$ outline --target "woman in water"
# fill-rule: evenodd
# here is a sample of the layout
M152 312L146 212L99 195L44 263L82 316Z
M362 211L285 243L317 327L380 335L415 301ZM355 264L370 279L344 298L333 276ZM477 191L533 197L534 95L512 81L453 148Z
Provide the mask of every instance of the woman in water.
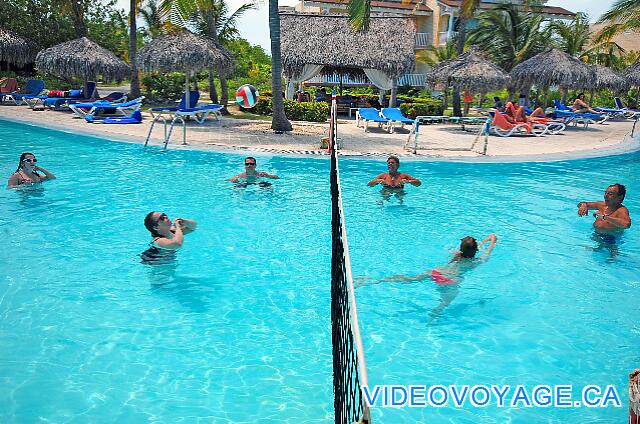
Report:
M145 218L144 225L151 234L152 238L149 249L141 254L143 262L166 263L174 259L176 251L182 246L184 235L194 231L198 224L193 220L180 218L176 218L174 224L165 213L157 212L150 212Z
M37 165L37 160L34 154L27 152L21 154L19 164L17 169L8 180L7 187L15 187L29 185L55 179L55 175L43 168Z
M413 276L397 275L388 277L369 283L359 284L360 286L374 284L381 282L416 282L430 279L436 284L441 296L440 304L430 312L431 320L441 313L455 298L459 291L458 286L463 274L487 260L493 249L497 241L497 235L491 234L478 244L477 240L471 236L467 236L461 239L459 250L455 252L451 260L446 264L421 274ZM480 257L476 259L476 254L480 248L488 244Z

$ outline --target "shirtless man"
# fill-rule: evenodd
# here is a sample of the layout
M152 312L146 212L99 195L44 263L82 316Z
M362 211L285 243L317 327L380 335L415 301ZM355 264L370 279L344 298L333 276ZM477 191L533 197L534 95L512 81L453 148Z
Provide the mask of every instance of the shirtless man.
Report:
M587 202L583 201L578 204L578 216L584 216L588 214L589 210L596 210L593 215L595 217L594 226L598 232L612 233L631 227L631 221L628 209L622 205L626 192L625 186L620 184L612 184L606 190L604 196L604 202Z
M245 172L240 173L228 179L228 181L234 182L238 182L243 181L249 184L253 184L257 182L260 177L272 179L280 179L277 175L268 174L267 172L260 172L256 171L257 160L253 157L246 157L244 162L245 168Z
M387 160L388 172L379 174L379 175L368 183L368 187L372 187L382 183L383 188L394 189L402 189L405 182L417 187L421 185L421 181L405 173L398 172L400 164L399 158L395 156L390 156Z

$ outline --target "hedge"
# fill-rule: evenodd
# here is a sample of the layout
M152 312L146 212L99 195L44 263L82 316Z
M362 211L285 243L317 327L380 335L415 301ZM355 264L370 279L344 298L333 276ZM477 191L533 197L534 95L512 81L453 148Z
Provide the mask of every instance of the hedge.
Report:
M322 102L300 102L284 99L284 107L286 116L289 120L298 121L325 122L329 116L329 107L328 103ZM261 96L254 108L250 110L258 114L267 116L272 115L272 100L273 99Z
M411 119L415 119L416 116L433 115L438 116L442 115L443 111L442 103L440 100L430 99L421 99L415 102L409 103L404 103L400 105L400 109L404 115Z

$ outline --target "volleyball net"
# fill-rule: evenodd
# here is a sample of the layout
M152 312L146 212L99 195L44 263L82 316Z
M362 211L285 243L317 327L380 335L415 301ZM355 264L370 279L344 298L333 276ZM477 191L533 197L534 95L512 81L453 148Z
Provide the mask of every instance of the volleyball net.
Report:
M334 91L331 107L329 135L329 147L331 154L331 169L330 176L332 207L332 250L331 273L331 304L334 407L336 424L371 423L369 408L363 397L362 387L368 385L365 358L358 323L358 319L344 216L338 161L337 126L337 105Z

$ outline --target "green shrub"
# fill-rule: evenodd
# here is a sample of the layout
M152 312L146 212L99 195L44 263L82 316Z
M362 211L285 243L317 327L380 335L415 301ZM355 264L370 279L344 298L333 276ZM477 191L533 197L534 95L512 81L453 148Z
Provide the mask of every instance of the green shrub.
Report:
M416 116L429 115L434 115L439 116L443 114L442 102L438 100L432 99L420 99L417 101L404 103L399 107L404 115L413 120Z
M141 83L146 97L152 102L160 102L172 100L177 100L181 99L185 90L185 73L171 72L173 73L148 73L143 75L141 79Z
M300 102L284 99L284 107L287 118L294 121L324 122L328 119L329 113L329 105L324 102ZM272 115L272 99L270 98L261 96L255 107L249 110L258 114L267 116Z

